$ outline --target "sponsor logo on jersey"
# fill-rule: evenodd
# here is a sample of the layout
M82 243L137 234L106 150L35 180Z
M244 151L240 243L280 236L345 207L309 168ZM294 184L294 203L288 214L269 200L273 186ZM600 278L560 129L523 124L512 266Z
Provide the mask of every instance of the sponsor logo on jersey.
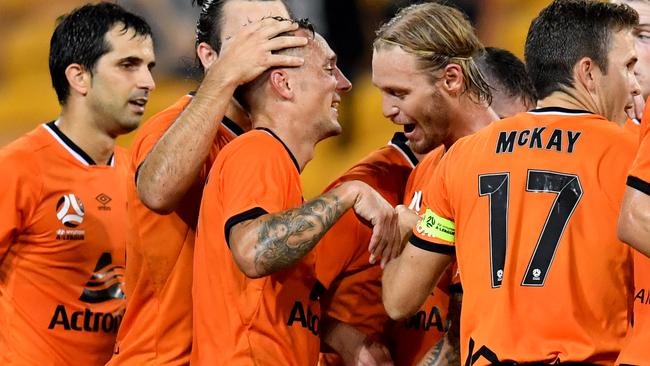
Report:
M96 312L89 308L75 310L63 304L58 304L48 326L49 329L60 329L74 331L116 333L122 320L123 311L111 313ZM106 252L101 255L89 280L86 284L79 298L83 302L90 304L96 304L114 300L124 299L123 284L124 266L116 266L112 264L112 257L110 253Z
M77 227L83 223L85 212L84 206L82 200L74 194L70 193L64 195L57 201L56 210L57 219L68 229L58 229L56 232L56 240L85 240L85 231L77 228Z
M300 326L309 330L313 335L318 336L319 332L320 319L317 313L313 312L310 305L308 304L305 312L305 307L301 301L296 301L291 311L287 325L292 326L296 323Z
M100 204L101 205L97 208L101 211L111 211L111 207L107 205L112 201L111 197L103 193L98 194L95 198Z
M409 209L414 211L419 214L422 208L422 191L415 191L408 207Z
M84 216L84 205L80 198L71 193L63 196L57 201L56 210L57 219L62 222L63 225L70 228L75 228L83 222Z
M440 332L446 332L449 328L449 323L447 324L444 323L441 316L440 311L437 306L432 306L429 312L422 309L415 314L404 321L405 328L410 329L419 330L427 332L432 328Z

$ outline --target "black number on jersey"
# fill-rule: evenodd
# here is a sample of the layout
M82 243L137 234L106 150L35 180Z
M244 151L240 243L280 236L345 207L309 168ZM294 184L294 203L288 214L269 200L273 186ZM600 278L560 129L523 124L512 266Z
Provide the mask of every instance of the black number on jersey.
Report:
M526 191L534 193L555 193L556 197L550 210L521 284L523 286L543 286L557 249L558 244L570 218L582 196L583 191L578 176L570 174L537 170L529 170L527 176ZM490 248L491 280L493 289L500 287L503 279L507 244L507 222L509 199L509 173L479 175L479 196L488 195L490 200Z

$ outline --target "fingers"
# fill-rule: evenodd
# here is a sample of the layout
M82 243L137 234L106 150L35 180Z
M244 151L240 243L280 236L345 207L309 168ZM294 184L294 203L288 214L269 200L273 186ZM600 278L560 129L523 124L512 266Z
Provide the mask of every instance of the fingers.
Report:
M290 48L301 47L307 45L308 41L307 37L295 36L280 36L269 40L265 42L264 49L271 51L275 51Z

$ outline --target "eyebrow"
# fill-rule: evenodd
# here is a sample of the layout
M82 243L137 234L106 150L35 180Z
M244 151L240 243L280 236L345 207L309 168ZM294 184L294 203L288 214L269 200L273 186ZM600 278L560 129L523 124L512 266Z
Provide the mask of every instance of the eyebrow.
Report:
M145 61L141 58L136 56L128 56L118 60L117 63L129 62L130 63L137 64L141 64ZM147 64L150 69L156 66L156 63L157 62L153 61Z

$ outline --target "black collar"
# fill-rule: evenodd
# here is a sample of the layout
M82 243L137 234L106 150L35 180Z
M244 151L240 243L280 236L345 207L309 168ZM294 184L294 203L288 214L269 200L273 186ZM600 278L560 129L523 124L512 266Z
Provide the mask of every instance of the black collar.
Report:
M271 130L267 128L263 127L258 127L257 130L262 130L267 132L268 133L276 139L282 144L289 155L295 166L298 172L300 173L300 167L295 157L284 142Z

